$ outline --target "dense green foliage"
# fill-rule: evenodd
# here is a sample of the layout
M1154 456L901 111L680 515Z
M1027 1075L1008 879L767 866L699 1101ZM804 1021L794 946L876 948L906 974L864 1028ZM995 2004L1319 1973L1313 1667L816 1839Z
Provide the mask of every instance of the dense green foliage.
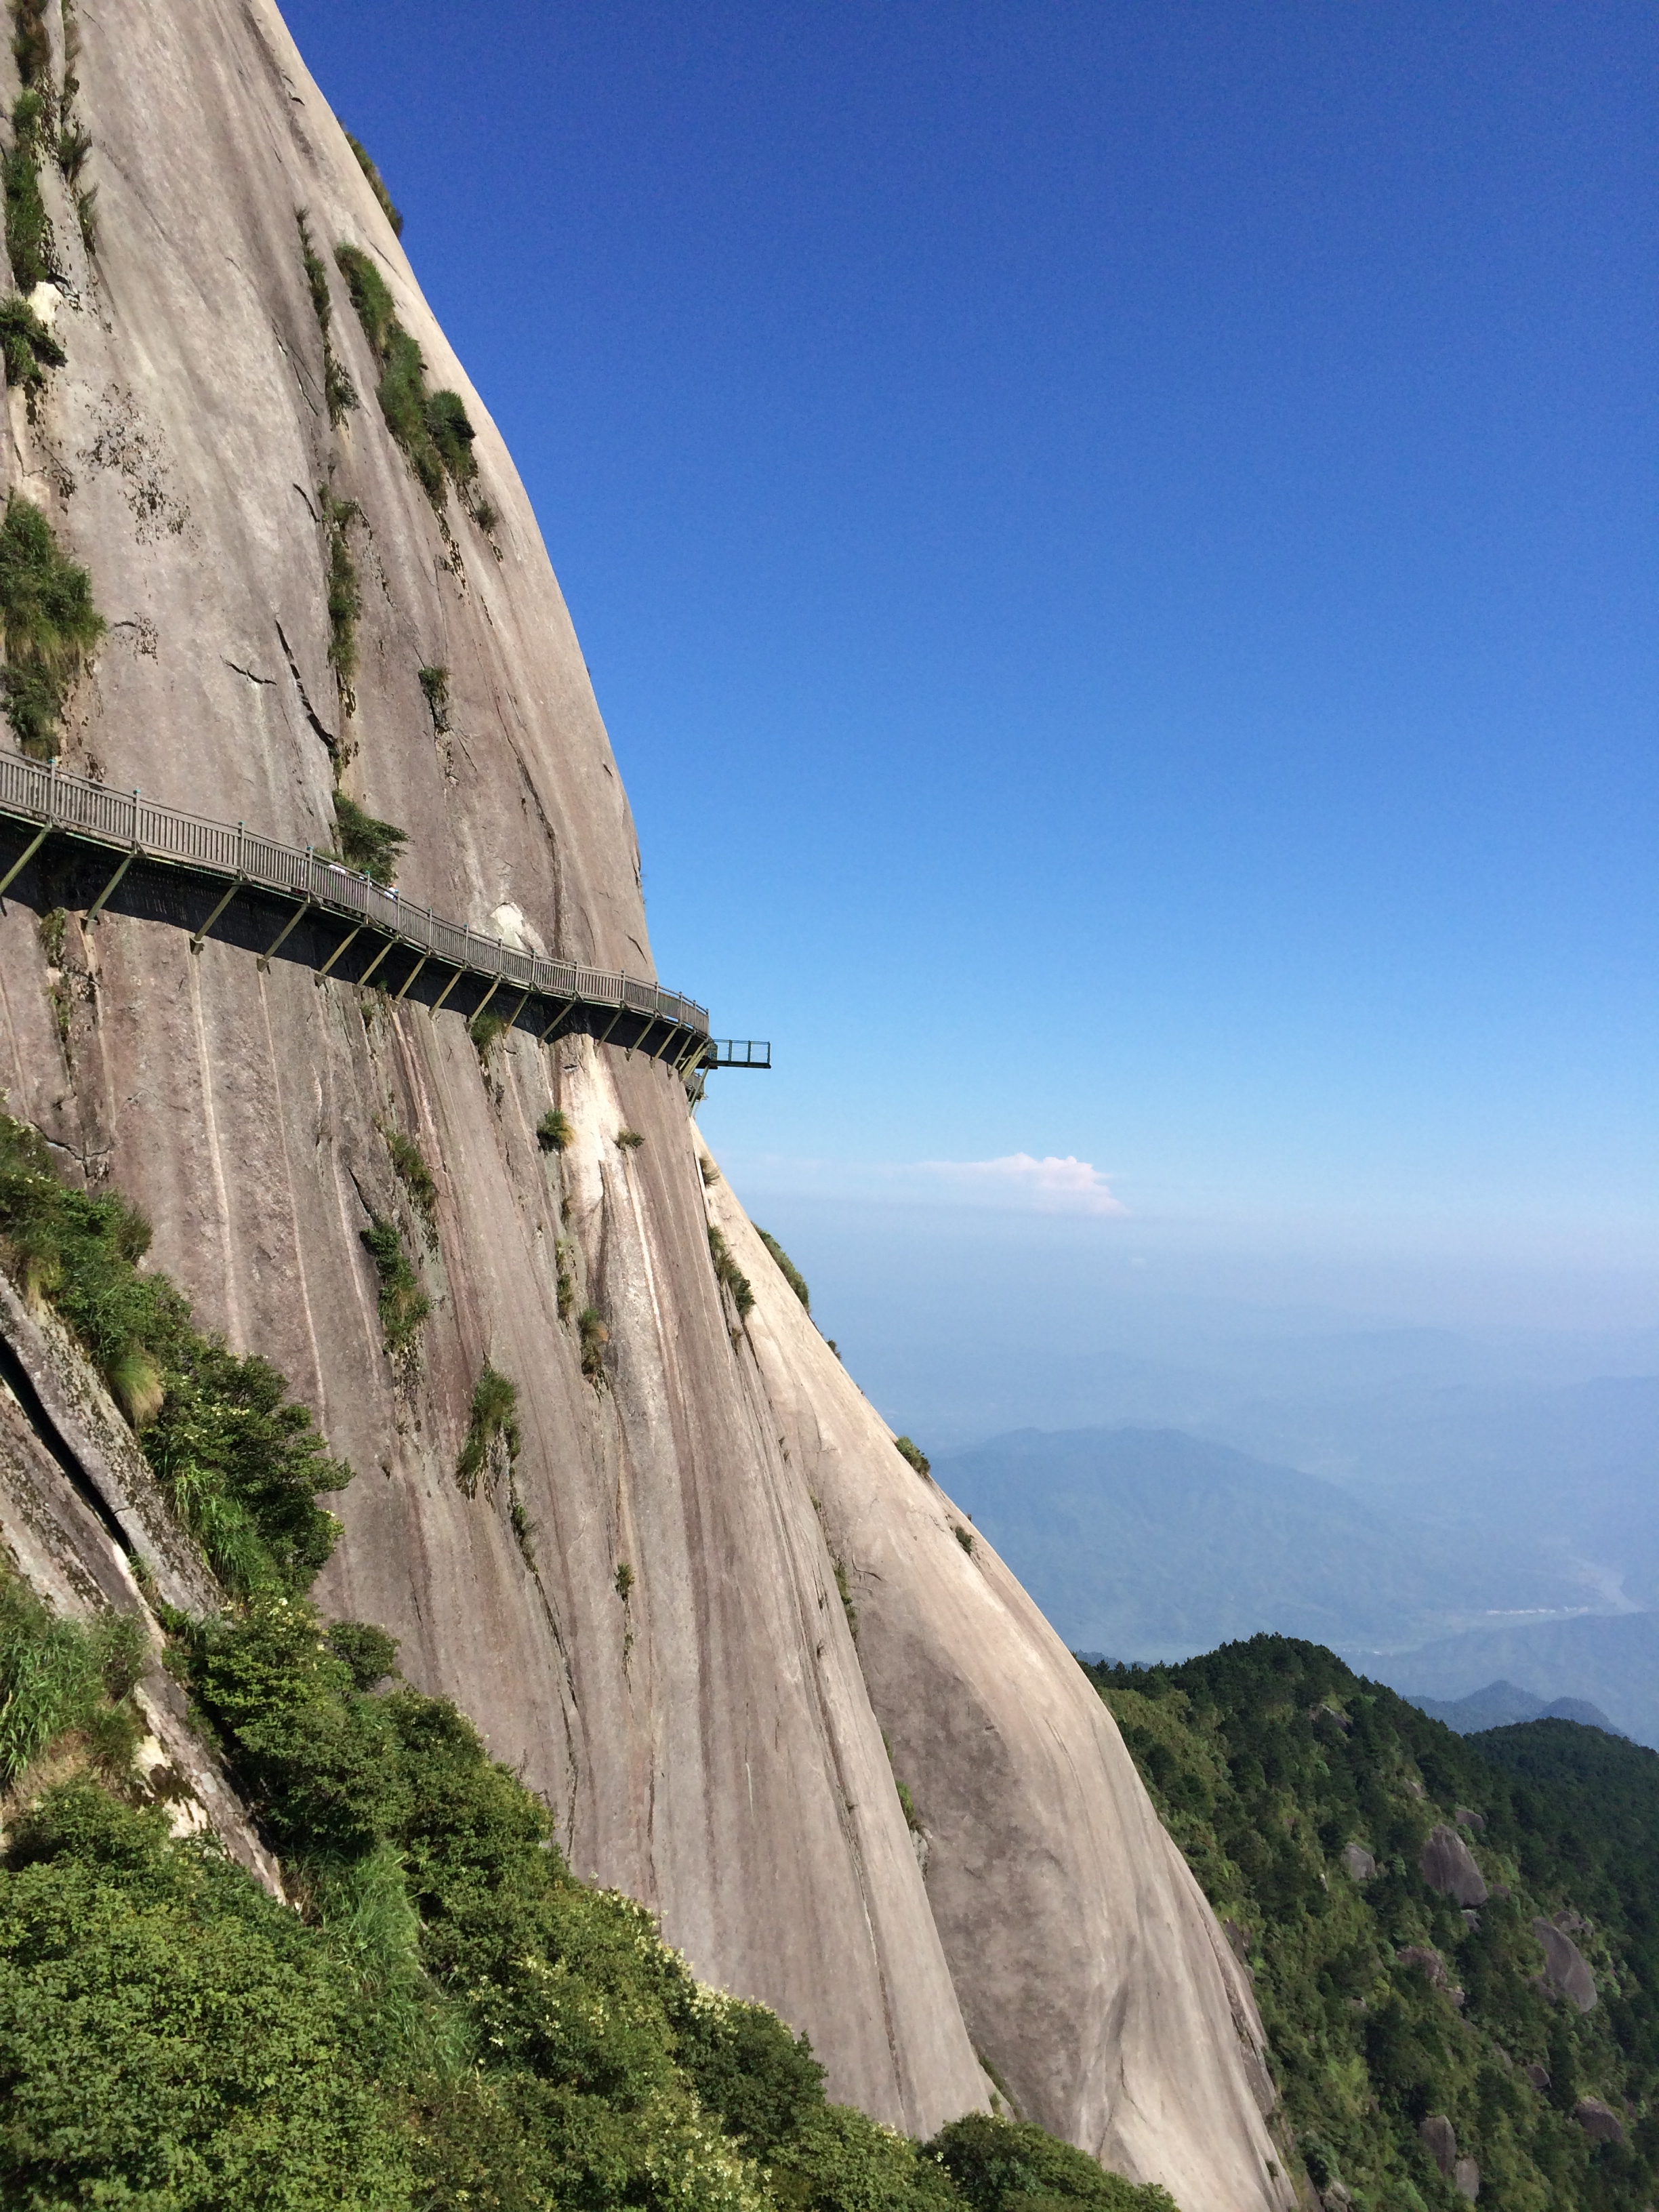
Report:
M0 525L0 638L3 639L6 665L0 672L0 698L22 750L40 758L56 753L59 724L70 693L106 626L95 607L88 573L64 556L47 518L29 501L13 491Z
M419 343L400 324L390 289L374 263L361 249L342 242L335 255L380 374L377 396L384 419L435 507L442 508L450 483L469 496L477 474L471 449L475 434L459 395L449 391L429 392Z
M963 2199L977 2211L1043 2212L1043 2208L1071 2203L1098 2209L1098 2212L1173 2212L1172 2201L1161 2188L1134 2185L1104 2172L1082 2154L1030 2125L1012 2125L981 2115L969 2115L944 2129L933 2145Z
M1537 1887L1558 1888L1616 1942L1636 1986L1609 1997L1609 2010L1620 2041L1642 2066L1659 2068L1659 1754L1613 1735L1563 1719L1542 1719L1464 1739L1480 1757L1507 1772L1518 1828L1522 1872Z
M901 1435L895 1438L896 1449L919 1475L926 1479L931 1474L931 1462L927 1457L908 1435Z
M804 1308L810 1312L811 1305L810 1290L805 1279L776 1239L763 1229L757 1229L758 1236Z
M72 1731L82 1736L94 1760L118 1771L130 1763L139 1732L126 1701L144 1662L144 1642L137 1620L110 1615L92 1630L54 1618L20 1579L0 1579L0 1790L8 1790L50 1744Z
M10 1841L0 1881L0 2197L46 2212L95 2203L166 2206L168 2212L334 2205L388 2212L410 2203L408 2134L375 2078L362 2031L359 1989L336 1951L212 1850L171 1844L161 1815L130 1808L84 1780L50 1790Z
M1565 1723L1537 1723L1464 1740L1314 1644L1261 1636L1175 1667L1091 1668L1170 1827L1216 1908L1243 1933L1289 2122L1316 2185L1345 2184L1357 2207L1407 2212L1462 2203L1418 2137L1424 2119L1443 2114L1481 2171L1480 2203L1504 2212L1639 2212L1659 2179L1659 1927L1650 1899L1659 1831L1659 1757ZM1456 1826L1459 1814L1492 1895L1468 1914L1424 1881L1419 1854L1433 1826ZM1539 1985L1546 1960L1532 1922L1562 1916L1594 1971L1601 2002L1585 2014ZM1572 2115L1583 2096L1601 2098L1622 2120L1623 2142L1594 2142ZM1376 1876L1356 1880L1342 1856L1351 1844L1375 1855Z
M150 1240L149 1224L118 1197L75 1191L59 1180L45 1142L29 1127L0 1114L0 1259L27 1297L51 1301L134 1423L141 1446L180 1518L197 1535L220 1578L232 1589L307 1587L332 1548L337 1523L313 1501L350 1480L350 1470L328 1455L307 1411L288 1401L283 1378L262 1358L241 1358L193 1328L190 1304L166 1278L139 1267Z
M121 1799L85 1759L37 1795L0 1863L0 2197L46 2212L95 2203L164 2205L168 2212L1168 2212L1162 2191L1131 2188L1034 2129L972 2117L919 2147L851 2110L826 2104L811 2049L764 2008L700 1986L635 1903L574 1881L556 1849L546 1809L485 1752L455 1709L386 1679L396 1647L380 1631L322 1622L305 1601L267 1592L214 1622L180 1625L179 1661L241 1791L286 1861L301 1912L280 1908L206 1841L172 1842L160 1813ZM0 1668L30 1636L79 1645L80 1686L59 1714L89 1741L88 1704L124 1697L129 1676L107 1638L56 1626L28 1600L15 1634L0 1603Z

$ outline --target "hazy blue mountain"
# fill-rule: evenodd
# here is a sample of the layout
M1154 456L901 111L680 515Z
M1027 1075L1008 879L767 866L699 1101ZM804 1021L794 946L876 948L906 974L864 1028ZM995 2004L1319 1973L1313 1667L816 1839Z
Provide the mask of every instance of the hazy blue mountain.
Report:
M1547 1703L1507 1681L1498 1680L1465 1698L1448 1702L1419 1695L1409 1701L1462 1735L1542 1719L1561 1719L1620 1734L1599 1707L1582 1698L1561 1698Z
M1659 1606L1659 1515L1655 1510L1654 1475L1659 1466L1659 1376L1607 1376L1552 1387L1467 1382L1444 1386L1405 1380L1374 1391L1334 1390L1328 1396L1258 1400L1195 1421L1192 1425L1235 1446L1313 1471L1350 1486L1381 1511L1399 1510L1441 1530L1443 1542L1459 1552L1495 1542L1540 1571L1578 1578L1580 1604Z
M1397 1514L1382 1515L1340 1486L1170 1429L1124 1428L1052 1433L1026 1430L933 1459L936 1476L992 1540L1073 1648L1152 1657L1182 1655L1267 1629L1327 1644L1419 1642L1489 1607L1517 1603L1513 1584L1477 1559L1449 1557L1440 1541Z
M1659 1748L1659 1613L1640 1613L1613 1616L1601 1615L1470 1631L1413 1650L1386 1655L1349 1649L1345 1655L1355 1668L1413 1699L1459 1700L1498 1680L1516 1684L1541 1700L1586 1699L1610 1717L1614 1729L1650 1747Z

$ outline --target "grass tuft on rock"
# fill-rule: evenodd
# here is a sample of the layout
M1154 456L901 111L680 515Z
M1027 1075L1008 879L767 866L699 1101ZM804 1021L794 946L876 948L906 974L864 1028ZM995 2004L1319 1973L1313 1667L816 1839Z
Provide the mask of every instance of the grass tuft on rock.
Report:
M456 1480L466 1497L474 1496L480 1475L485 1472L499 1439L509 1465L518 1455L521 1438L516 1416L518 1391L514 1383L487 1362L475 1387L466 1434L456 1468Z
M430 1312L430 1301L423 1291L395 1224L374 1215L369 1227L361 1231L361 1239L374 1264L380 1282L379 1316L387 1352L395 1357L410 1351L420 1327Z
M362 250L342 241L335 256L380 374L376 394L384 420L435 508L442 510L451 483L471 502L477 472L472 448L475 434L459 395L449 391L430 392L420 345L399 322L391 290L377 266Z
M3 356L4 380L9 387L21 388L32 400L45 384L46 369L65 365L67 355L49 328L26 300L16 295L0 301L0 356Z
M325 578L330 635L328 656L343 706L349 714L355 711L353 684L358 664L357 629L362 611L361 589L349 536L352 526L362 520L362 510L355 500L336 498L327 485L319 487L319 508L325 532Z
M611 1333L599 1310L591 1305L583 1310L578 1317L581 1372L597 1385L605 1379L605 1348L610 1340Z
M125 1771L142 1731L125 1703L143 1673L148 1656L144 1634L136 1616L109 1613L88 1626L55 1617L23 1580L0 1568L0 1790L10 1791L46 1750L71 1730L82 1737L95 1762Z
M763 1229L757 1228L757 1233L805 1309L810 1313L811 1308L810 1291L805 1279L777 1240Z
M394 1170L422 1219L430 1242L436 1243L437 1184L416 1142L391 1122L379 1124Z
M57 249L41 188L40 165L53 132L49 86L46 91L25 89L12 108L13 144L0 164L0 185L3 186L6 249L13 279L19 291L27 295L58 275Z
M575 1140L575 1128L568 1115L561 1109L554 1108L544 1113L537 1124L537 1138L541 1150L562 1152Z
M506 1032L508 1025L506 1016L495 1011L492 1006L476 1013L468 1024L468 1034L473 1044L481 1065L486 1065L495 1045Z
M434 735L442 735L449 730L450 682L448 668L441 665L426 665L418 670L418 679L432 719Z
M368 182L395 235L401 238L404 227L404 216L394 204L377 166L361 141L349 131L342 126L347 143Z
M722 1231L712 1224L708 1231L710 1250L717 1280L731 1295L740 1322L745 1322L755 1304L755 1297L750 1280L738 1266Z
M355 383L336 353L332 343L332 303L325 264L316 251L310 229L307 211L302 208L295 210L304 269L322 341L324 369L323 382L325 405L332 428L340 428L348 413L360 404Z
M53 757L58 748L61 719L70 696L106 627L95 606L89 574L65 556L44 513L15 491L9 495L0 531L0 638L3 638L6 665L0 674L0 700L21 749L36 759Z

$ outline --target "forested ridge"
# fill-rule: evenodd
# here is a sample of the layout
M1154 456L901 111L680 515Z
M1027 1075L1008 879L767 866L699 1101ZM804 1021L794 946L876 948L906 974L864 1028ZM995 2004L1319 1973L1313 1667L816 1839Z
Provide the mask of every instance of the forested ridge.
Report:
M1287 2162L1302 2166L1326 2204L1371 2212L1446 2212L1471 2200L1510 2212L1638 2212L1654 2197L1659 2160L1659 1755L1569 1721L1539 1721L1462 1738L1316 1644L1261 1635L1175 1666L1090 1666L1170 1829L1250 1967L1279 2087Z

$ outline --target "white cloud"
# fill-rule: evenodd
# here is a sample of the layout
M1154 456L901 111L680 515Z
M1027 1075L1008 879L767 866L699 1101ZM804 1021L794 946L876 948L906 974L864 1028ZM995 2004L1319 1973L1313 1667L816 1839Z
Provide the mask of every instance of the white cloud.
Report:
M927 1174L950 1178L959 1186L993 1199L1028 1206L1032 1211L1099 1217L1124 1216L1129 1210L1111 1193L1108 1173L1073 1157L1037 1158L1024 1152L981 1162L928 1162L919 1164Z

